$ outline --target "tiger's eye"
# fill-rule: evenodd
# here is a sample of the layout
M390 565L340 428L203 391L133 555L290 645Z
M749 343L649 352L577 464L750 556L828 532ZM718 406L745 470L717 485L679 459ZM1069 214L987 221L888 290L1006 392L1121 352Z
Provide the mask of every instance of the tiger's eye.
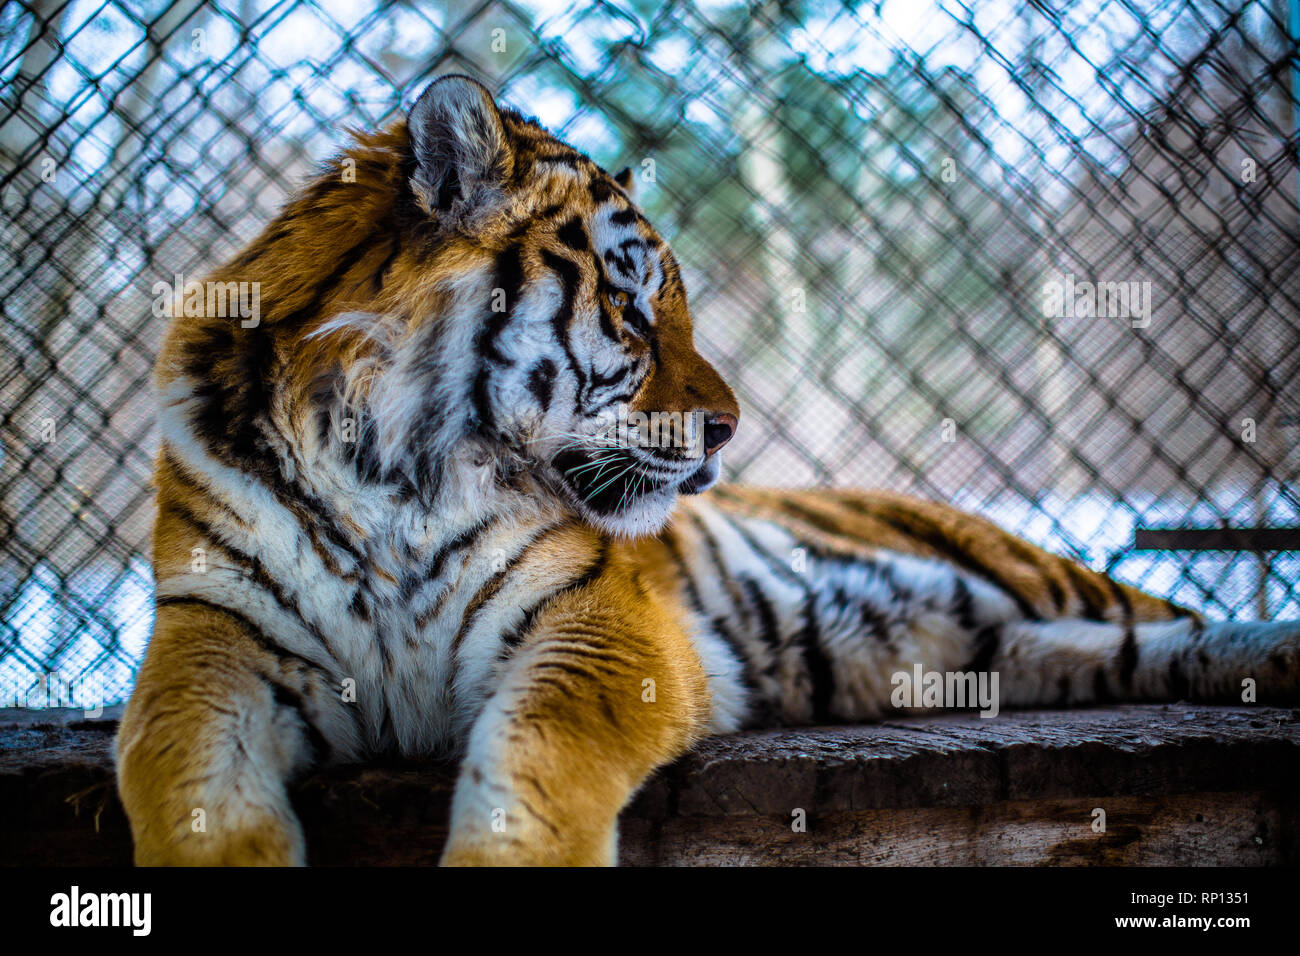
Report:
M610 295L610 301L615 306L621 308L627 305L628 297L626 293L619 291L621 292L615 292Z

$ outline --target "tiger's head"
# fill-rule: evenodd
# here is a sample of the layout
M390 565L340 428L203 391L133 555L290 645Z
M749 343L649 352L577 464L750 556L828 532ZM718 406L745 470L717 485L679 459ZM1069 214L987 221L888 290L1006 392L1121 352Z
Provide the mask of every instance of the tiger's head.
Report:
M453 457L487 463L497 483L520 482L571 507L582 520L620 535L652 534L666 521L678 494L703 491L719 477L719 450L733 436L740 412L731 389L693 344L692 321L677 261L634 202L630 173L613 176L521 114L497 105L485 87L464 76L437 79L418 97L404 124L359 139L300 194L254 243L213 278L261 280L262 320L253 328L207 316L203 332L188 334L181 353L207 383L210 408L191 417L209 428L208 444L230 453L288 459L299 473L334 455L348 460L360 482L435 497Z

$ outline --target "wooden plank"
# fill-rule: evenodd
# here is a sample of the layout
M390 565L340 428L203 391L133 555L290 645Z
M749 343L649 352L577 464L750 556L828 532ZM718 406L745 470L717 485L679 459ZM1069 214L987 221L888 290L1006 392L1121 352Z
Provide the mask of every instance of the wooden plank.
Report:
M1300 711L1287 708L1172 704L1120 706L1069 711L1009 711L990 721L973 714L926 715L871 725L757 731L706 740L691 754L652 778L622 816L621 858L630 864L950 864L1107 863L1300 864ZM130 834L113 785L111 747L116 720L84 720L75 712L38 716L0 711L0 864L128 864ZM448 763L389 762L322 769L296 784L292 798L308 835L309 859L315 865L431 864L437 861L445 833L456 768ZM1092 811L1099 806L1107 812L1107 833L1092 832ZM800 810L806 831L791 829Z
M1261 528L1218 528L1204 529L1182 528L1139 528L1135 529L1134 548L1140 550L1236 551L1243 552L1300 551L1300 527L1265 527Z
M653 828L646 820L625 820L621 844L621 864L651 866L1085 866L1267 866L1297 860L1295 810L1278 794L1246 792L1134 797L1099 797L1052 801L1006 801L978 807L893 809L834 813L806 818L806 830L796 831L790 819L775 816L679 817ZM1105 811L1105 831L1093 830L1097 809Z

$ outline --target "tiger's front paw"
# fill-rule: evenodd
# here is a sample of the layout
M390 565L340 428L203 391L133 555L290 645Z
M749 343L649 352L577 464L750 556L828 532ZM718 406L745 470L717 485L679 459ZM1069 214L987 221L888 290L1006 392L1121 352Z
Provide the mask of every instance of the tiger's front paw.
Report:
M617 833L612 827L607 834L565 833L559 830L513 836L503 832L469 835L453 833L444 849L440 862L440 866L614 866L617 862Z
M305 842L299 826L272 817L225 829L218 822L198 832L189 826L163 835L148 832L148 828L135 839L134 859L136 866L283 866L305 866Z

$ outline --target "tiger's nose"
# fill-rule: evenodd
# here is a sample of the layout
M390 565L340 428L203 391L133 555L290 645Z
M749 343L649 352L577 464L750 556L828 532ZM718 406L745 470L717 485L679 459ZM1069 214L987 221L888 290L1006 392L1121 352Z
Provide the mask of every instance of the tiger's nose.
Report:
M726 413L706 413L704 429L704 444L706 456L714 454L730 441L734 434L738 423L737 416Z

